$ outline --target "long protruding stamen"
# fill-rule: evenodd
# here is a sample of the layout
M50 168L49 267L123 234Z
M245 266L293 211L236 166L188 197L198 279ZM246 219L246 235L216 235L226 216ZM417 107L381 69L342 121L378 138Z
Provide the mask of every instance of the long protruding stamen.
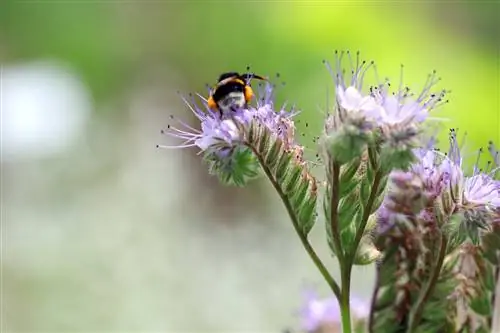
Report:
M437 73L435 69L431 74L429 74L425 84L419 96L416 100L419 103L423 101L429 93L432 87L438 83L441 79L442 78L436 78Z
M326 60L323 60L323 63L327 69L330 75L334 81L335 85L337 85L337 78L330 63Z
M377 82L377 86L379 86L379 88L382 84L380 80L378 72L377 67L374 61L372 59L371 64L373 67L373 69L375 77L375 81Z
M361 90L363 86L364 77L368 70L372 66L373 62L369 63L366 67L366 61L362 61L360 68L360 72L358 75L356 90Z
M480 159L483 152L483 148L482 147L478 150L476 160L473 169L473 175L475 175L479 174L480 171L479 164Z
M450 131L449 137L450 145L449 149L448 156L453 162L459 166L461 166L461 161L460 148L457 143L457 141L456 130L452 128Z
M401 64L400 69L400 78L398 90L398 95L397 99L399 104L401 103L401 99L403 95L403 76L404 66L405 65Z

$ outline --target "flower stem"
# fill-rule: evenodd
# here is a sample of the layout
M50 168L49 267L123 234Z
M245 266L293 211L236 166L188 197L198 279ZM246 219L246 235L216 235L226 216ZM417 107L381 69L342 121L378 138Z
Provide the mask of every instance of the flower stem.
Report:
M351 333L351 327L350 308L349 304L350 298L350 282L352 269L356 253L367 223L378 193L381 180L383 176L383 171L378 168L375 173L374 178L369 197L364 207L363 214L360 224L356 232L354 240L351 246L352 250L348 253L343 253L343 258L339 257L340 268L342 280L341 281L342 291L341 305L340 303L343 327L343 333ZM334 203L333 197L336 191L332 190L332 229L333 227L333 219ZM333 174L335 183L335 171ZM336 203L338 206L338 198ZM334 188L338 188L338 185Z
M430 278L428 282L425 286L423 291L417 301L415 306L410 313L409 318L409 322L407 332L411 333L415 331L420 321L424 306L427 301L431 295L438 280L444 260L446 254L447 240L445 235L441 234L440 248L439 249L438 259L432 270Z
M341 295L340 287L339 286L322 262L309 242L306 235L301 230L295 213L288 197L273 175L272 171L270 169L266 164L263 158L251 144L246 145L253 151L266 175L279 195L288 213L297 234L304 248L326 281L337 298L340 299Z
M331 169L332 185L331 183L330 210L330 218L332 238L333 243L337 258L341 267L344 260L344 254L342 251L342 247L338 222L338 216L339 194L340 172L340 165L336 162L332 162Z
M347 268L345 265L341 265L341 287L342 285L341 293L340 308L341 312L342 326L342 333L351 333L352 331L351 325L350 304L350 296L351 270L352 266Z
M375 173L373 182L370 194L363 211L363 215L356 233L352 246L352 250L347 259L349 266L352 267L359 244L363 235L375 201L379 190L380 183L383 176L383 172L379 168Z
M343 333L351 333L352 331L351 325L350 304L350 288L352 263L346 260L346 256L343 250L340 235L338 216L339 195L340 177L340 166L337 162L333 161L331 165L331 174L332 182L331 186L330 219L333 244L339 264L341 273L341 297L338 299L340 307Z

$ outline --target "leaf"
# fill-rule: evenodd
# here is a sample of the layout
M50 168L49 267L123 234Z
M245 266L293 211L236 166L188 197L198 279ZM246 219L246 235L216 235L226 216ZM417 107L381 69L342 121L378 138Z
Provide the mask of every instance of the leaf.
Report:
M283 144L281 140L273 140L273 141L270 145L271 148L265 157L265 163L271 167L275 169L275 165L279 162L279 158L283 150L282 149Z
M487 233L482 236L481 243L481 247L484 253L485 258L490 261L494 265L500 265L500 231L493 229L492 231Z
M237 186L241 187L246 185L250 181L256 178L260 175L259 169L260 169L258 160L248 148L240 146L233 149L229 152L230 158L224 157L223 158L212 152L207 152L204 156L204 161L208 164L209 173L218 177L222 184Z
M377 260L380 257L381 253L377 250L373 244L370 236L366 235L362 237L359 245L355 255L354 262L355 265L366 265L371 264Z
M488 316L492 314L492 310L491 301L489 297L484 297L479 296L472 299L469 303L470 308L475 312L480 315L484 316Z

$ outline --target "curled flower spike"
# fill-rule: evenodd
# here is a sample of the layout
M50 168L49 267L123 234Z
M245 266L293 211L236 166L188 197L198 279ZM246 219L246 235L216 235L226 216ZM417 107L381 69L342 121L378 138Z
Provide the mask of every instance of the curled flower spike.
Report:
M164 148L178 148L197 147L204 156L209 165L209 173L217 175L222 182L242 186L257 175L261 169L271 181L285 203L297 231L304 238L313 226L316 216L317 187L315 178L311 174L301 152L305 149L294 141L295 128L293 117L298 113L294 110L286 111L284 107L275 110L273 100L274 86L268 82L264 85L258 85L256 105L245 108L236 108L231 112L225 112L222 116L208 107L206 99L199 95L189 101L183 98L186 104L200 122L201 130L196 129L178 119L176 126L171 125L162 133L185 141L177 146L158 146Z

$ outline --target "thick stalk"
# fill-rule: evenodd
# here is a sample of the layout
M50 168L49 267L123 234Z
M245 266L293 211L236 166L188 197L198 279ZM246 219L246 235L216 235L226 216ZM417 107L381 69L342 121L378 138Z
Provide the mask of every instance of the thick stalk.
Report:
M407 332L411 333L415 331L419 324L425 303L426 303L431 295L438 280L444 260L446 253L447 241L446 237L442 234L441 236L439 252L436 264L434 266L430 278L419 297L415 306L410 312L409 321Z
M304 248L326 281L337 298L340 299L341 295L340 287L333 278L316 253L309 242L306 235L301 230L295 213L287 196L274 177L272 172L265 163L263 159L256 149L251 145L247 146L253 151L266 175L279 195L287 211L296 232Z

